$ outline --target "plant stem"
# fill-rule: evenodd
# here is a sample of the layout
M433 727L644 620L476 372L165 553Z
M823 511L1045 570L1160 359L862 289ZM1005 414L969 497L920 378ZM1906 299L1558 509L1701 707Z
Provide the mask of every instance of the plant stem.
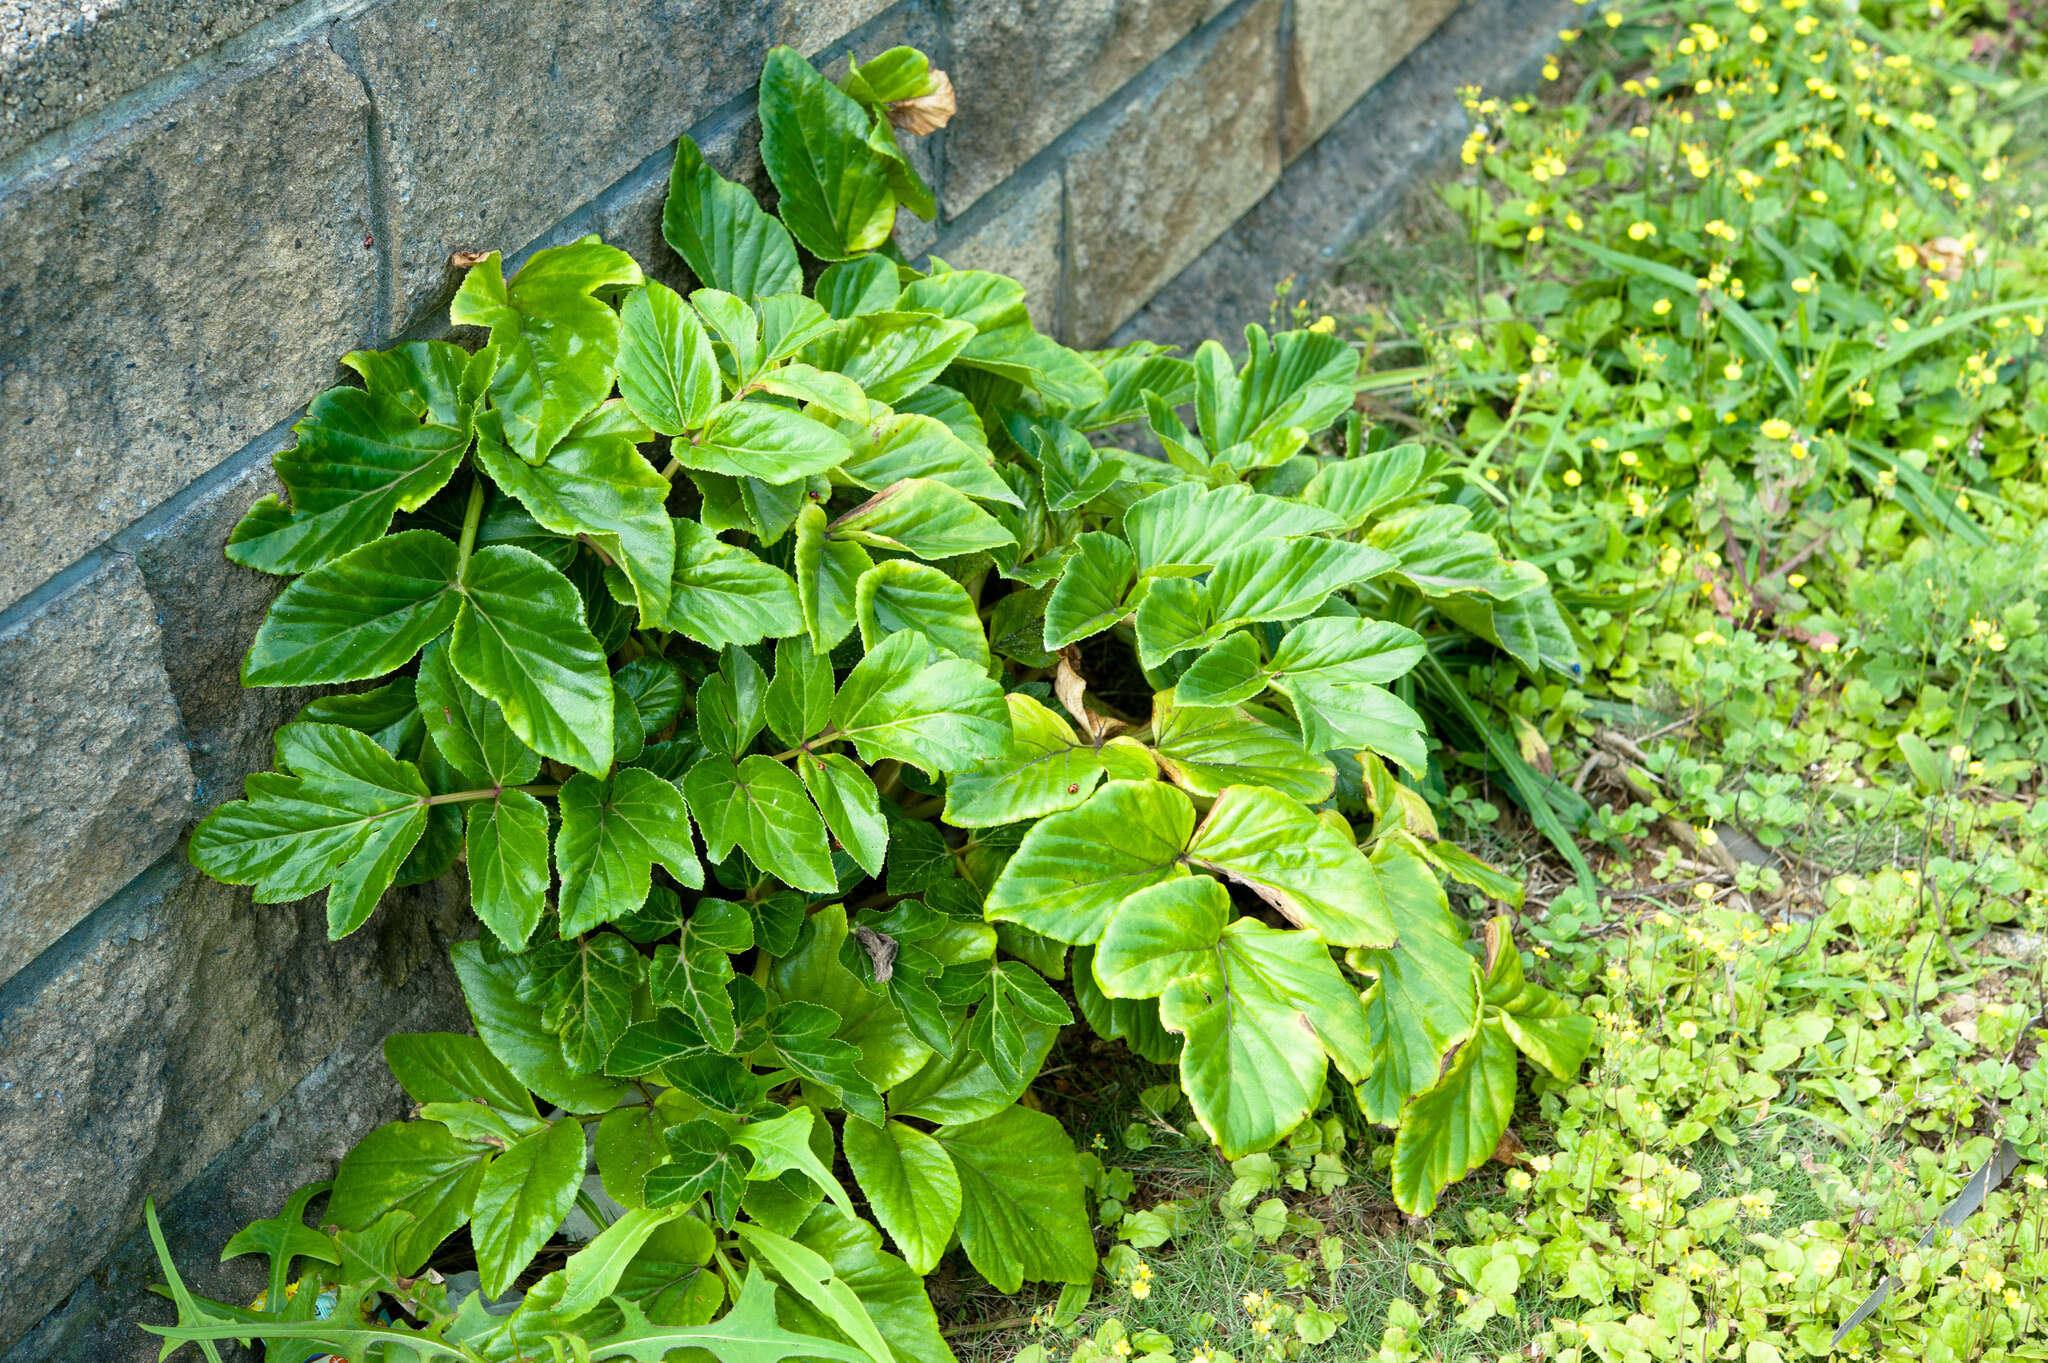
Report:
M458 577L472 554L481 516L484 499L484 480L480 473L475 473L470 486L458 548Z
M428 797L424 804L431 806L495 798L507 790L515 790L536 796L552 796L559 793L561 786L552 782L517 786L483 788Z

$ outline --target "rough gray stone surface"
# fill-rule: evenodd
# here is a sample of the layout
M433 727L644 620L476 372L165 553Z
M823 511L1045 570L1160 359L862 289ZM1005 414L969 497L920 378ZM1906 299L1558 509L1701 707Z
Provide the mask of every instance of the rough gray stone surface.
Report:
M947 215L958 216L1198 26L1214 6L1207 0L973 0L951 7L951 53L945 61L961 108L947 131Z
M291 1192L307 1183L330 1178L339 1159L358 1138L379 1124L403 1118L411 1104L390 1075L382 1056L382 1038L394 1032L470 1030L469 1020L444 966L419 970L348 1031L340 1045L168 1202L158 1199L159 1215L179 1274L196 1293L218 1300L248 1302L265 1287L266 1263L260 1256L220 1263L220 1249L235 1232L256 1219L275 1215ZM160 1341L140 1331L139 1322L170 1323L174 1312L148 1289L164 1280L145 1232L134 1233L71 1292L71 1296L8 1352L0 1355L0 1363L46 1363L56 1359L95 1363L155 1363ZM223 1347L223 1358L233 1363L260 1358L260 1353Z
M1232 11L1193 46L1176 52L1092 124L1066 162L1066 238L1070 255L1067 329L1072 343L1086 347L1097 345L1272 187L1279 174L1278 91L1274 79L1281 0L1260 0Z
M1054 334L1061 332L1058 314L1061 269L1062 179L1056 170L1049 170L1030 181L983 203L971 217L958 221L933 250L955 267L985 269L1009 275L1026 285L1028 307L1036 327Z
M0 983L9 978L107 898L171 849L192 806L193 784L178 713L165 675L161 635L141 576L132 561L115 556L47 603L0 630Z
M1237 345L1244 324L1267 321L1276 282L1291 276L1302 286L1329 275L1347 248L1386 214L1419 177L1451 162L1468 125L1456 91L1474 83L1492 92L1527 90L1558 29L1582 12L1569 0L1470 0L1289 167L1280 183L1114 333L1116 344L1143 338L1188 345L1214 335Z
M195 816L240 795L243 775L270 766L274 734L315 692L305 688L243 688L239 672L242 655L286 580L231 564L222 551L231 530L255 501L281 491L267 455L240 461L125 534L119 542L133 557L155 606L162 639L163 667L180 715L192 773L197 781Z
M324 43L294 46L194 90L168 109L0 193L0 409L7 413L0 461L0 610L280 421L334 375L339 354L374 337L375 254L363 244L367 231L365 105L360 87Z
M287 7L293 0L0 0L0 160L5 160L40 137L95 112L126 93L144 85Z
M323 904L253 905L248 890L205 882L175 853L0 991L0 1284L0 1340L13 1340L57 1304L138 1226L144 1196L167 1197L184 1186L339 1047L359 1022L381 1020L405 988L454 997L445 944L463 921L462 902L446 882L397 894L361 932L339 944L326 941Z
M1283 156L1289 162L1302 153L1454 10L1461 0L1293 0L1285 86Z
M494 0L394 0L339 26L338 41L361 73L374 101L389 184L386 211L395 254L393 319L401 326L434 320L459 282L447 259L455 251L500 249L511 255L542 235L572 205L585 204L755 83L768 48L784 41L814 49L879 8L872 0L816 6L801 0L597 0L576 4L502 4Z

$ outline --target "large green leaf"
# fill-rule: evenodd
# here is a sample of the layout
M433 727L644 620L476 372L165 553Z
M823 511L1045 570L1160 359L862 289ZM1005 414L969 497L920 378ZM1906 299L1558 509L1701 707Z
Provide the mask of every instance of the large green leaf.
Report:
M923 633L906 631L890 635L862 659L840 686L832 708L833 732L853 742L863 761L872 764L891 757L934 773L960 771L1002 754L1009 739L1009 715L1000 686L972 663L938 654Z
M494 1297L505 1294L571 1210L584 1173L584 1140L581 1125L572 1118L563 1118L509 1146L489 1165L476 1191L471 1232L484 1292Z
M612 403L600 408L561 439L544 465L529 466L497 439L495 413L479 422L476 459L499 488L515 497L543 528L560 535L586 537L627 573L645 624L656 624L666 611L674 556L674 538L664 504L671 485L636 450L635 438L646 433L635 429L623 404Z
M1413 443L1395 446L1355 458L1340 459L1324 464L1303 489L1302 500L1342 518L1346 528L1357 528L1410 495L1422 483L1427 461L1424 447Z
M273 464L291 499L288 511L272 497L258 503L230 537L226 553L232 561L271 573L301 573L382 536L395 512L416 510L452 478L470 441L474 392L422 420L423 413L401 397L373 389L334 388L316 397L295 429L296 445L274 457ZM446 342L420 342L413 345L442 347L468 361L467 353Z
M1327 511L1301 503L1256 493L1237 483L1209 489L1195 483L1182 483L1146 497L1129 507L1124 528L1141 570L1149 574L1168 567L1188 570L1216 567L1231 550L1255 542L1343 530L1343 520Z
M1498 1021L1488 1020L1463 1044L1437 1084L1403 1108L1395 1142L1392 1170L1393 1194L1398 1205L1410 1215L1425 1216L1434 1210L1440 1190L1486 1162L1493 1154L1512 1117L1516 1084L1515 1047Z
M975 336L975 328L969 323L948 320L928 313L889 311L864 313L850 319L840 331L808 347L803 358L820 368L843 373L857 382L872 401L895 406L937 377Z
M1357 388L1358 353L1344 336L1300 330L1283 333L1269 340L1263 328L1253 325L1246 328L1248 355L1239 375L1230 376L1227 367L1205 364L1212 354L1198 355L1196 365L1198 379L1197 408L1200 431L1210 449L1219 453L1242 442L1256 441L1267 432L1291 426L1313 433L1324 428L1350 408Z
M822 260L837 261L879 248L887 240L894 224L895 203L885 162L868 143L869 119L857 103L824 79L803 57L788 47L771 50L760 80L761 156L780 196L779 210L785 224L806 249Z
M798 772L836 842L870 875L881 875L888 842L887 824L881 812L879 794L870 775L851 759L840 753L816 754L808 751L798 754Z
M277 760L284 772L251 774L244 784L249 798L219 806L194 830L187 852L194 865L219 881L253 885L257 902L289 902L327 886L329 935L337 939L363 924L426 827L428 790L416 767L390 755L369 736L340 725L295 722L278 731Z
M698 438L672 443L671 454L683 467L742 477L755 478L770 484L785 484L835 468L853 454L853 446L844 434L794 409L764 401L730 401L712 412Z
M617 934L609 932L567 937L540 946L527 955L527 975L518 988L521 998L540 1003L542 1023L562 1036L564 1055L578 1072L596 1074L632 1019L635 997L646 975L647 962L629 942Z
M896 1120L877 1126L857 1119L848 1121L842 1132L846 1158L877 1219L888 1233L912 1270L920 1275L932 1272L950 1241L961 1210L961 1180L943 1146L926 1133Z
M700 1325L680 1326L652 1323L638 1305L622 1298L618 1303L624 1323L591 1348L592 1360L631 1359L638 1363L661 1363L675 1351L704 1350L723 1363L781 1363L788 1359L827 1359L842 1363L871 1363L866 1352L833 1340L788 1331L777 1324L776 1290L759 1269L750 1265L742 1289L731 1310L718 1320Z
M1490 1017L1495 1017L1519 1050L1561 1082L1573 1080L1593 1040L1592 1020L1575 1012L1565 999L1525 978L1506 917L1495 917L1486 924L1483 993Z
M439 753L464 777L478 786L513 786L532 781L540 770L540 758L513 733L496 705L462 680L452 667L445 641L437 639L424 650L415 684L415 698L421 718Z
M575 1071L564 1056L560 1037L543 1023L541 1005L519 997L518 989L526 974L523 960L473 940L457 943L450 952L476 1030L492 1053L522 1083L548 1101L577 1114L608 1111L627 1090L624 1084Z
M792 887L828 894L836 886L824 823L796 773L766 755L756 754L736 762L721 754L708 757L693 766L683 782L686 795L705 839L708 857L720 861L737 845L758 865Z
M376 539L297 578L279 596L262 623L241 669L244 686L286 686L359 680L380 676L403 665L455 620L459 603L453 589L459 567L455 543L432 531L412 530Z
M773 1119L750 1122L734 1132L734 1144L751 1151L755 1160L746 1177L751 1181L769 1180L791 1171L801 1173L848 1215L852 1215L852 1200L813 1147L814 1136L823 1141L827 1158L831 1153L830 1129L816 1126L816 1114L809 1107L796 1107Z
M561 882L559 906L563 936L578 935L641 908L651 887L651 866L657 861L684 885L702 886L702 868L696 857L684 800L674 785L646 769L622 768L606 781L579 772L563 785L558 796L562 822L554 853Z
M883 1250L881 1238L873 1227L836 1207L823 1206L814 1211L797 1232L794 1240L825 1258L838 1278L852 1291L887 1342L899 1363L954 1363L954 1357L943 1336L921 1274L903 1261ZM789 1308L791 1321L814 1329L823 1325L805 1303L791 1303Z
M855 603L858 579L875 564L860 544L836 537L828 527L823 508L813 504L804 506L795 523L794 573L803 623L816 649L825 653L844 639L857 623Z
M583 600L567 578L529 551L505 544L477 550L464 571L461 587L462 608L454 623L450 659L463 680L497 704L511 730L535 751L588 772L605 772L613 758L613 689L604 653L585 624Z
M733 1229L754 1258L767 1265L786 1286L841 1332L847 1335L873 1363L894 1363L894 1355L854 1290L839 1278L832 1264L814 1250L755 1224L742 1223Z
M943 483L977 499L1017 504L1020 500L996 470L986 446L966 441L937 419L920 413L904 412L881 416L855 442L855 454L840 466L840 474L862 487L878 490L908 478L924 478Z
M1295 734L1262 721L1240 706L1203 707L1175 704L1176 693L1163 693L1155 699L1153 750L1173 781L1200 797L1214 798L1230 785L1268 786L1306 804L1316 804L1328 799L1334 791L1335 767L1316 749L1307 749Z
M1083 1201L1080 1166L1069 1138L1053 1117L1021 1107L1012 1107L971 1125L942 1127L933 1137L953 1160L961 1185L960 1242L971 1264L999 1291L1015 1293L1025 1281L1084 1283L1094 1275L1096 1256Z
M357 1142L341 1160L323 1217L343 1229L361 1230L393 1212L406 1213L412 1220L401 1229L396 1249L400 1271L415 1273L440 1242L469 1220L476 1195L495 1149L490 1145L458 1138L437 1122L395 1122L376 1128Z
M1185 793L1160 781L1108 781L1081 806L1053 814L1033 825L989 891L985 909L990 920L1014 922L1053 940L1072 944L1096 942L1110 916L1126 897L1142 888L1188 874L1182 859L1194 827L1194 809Z
M1364 853L1303 805L1276 790L1235 785L1221 792L1187 849L1188 860L1243 884L1298 926L1315 930L1327 943L1339 946L1391 946L1396 933L1380 883Z
M1137 577L1137 560L1131 548L1119 537L1102 532L1085 532L1076 539L1074 549L1046 603L1043 641L1046 648L1053 651L1107 629L1128 613L1127 599Z
M1325 943L1312 932L1272 929L1248 917L1229 922L1229 893L1213 878L1196 877L1153 886L1130 897L1111 919L1094 954L1095 977L1108 995L1126 997L1160 996L1162 1023L1185 1038L1180 1060L1182 1083L1197 1116L1227 1159L1234 1159L1274 1144L1310 1115L1322 1097L1329 1058L1355 1079L1369 1071L1374 1060L1359 998L1341 976Z
M508 443L528 462L543 462L558 442L611 394L621 325L611 306L591 296L599 288L642 284L641 270L626 253L605 245L594 234L567 245L536 251L509 284L503 279L501 257L494 251L470 268L450 307L450 319L454 324L488 326L499 361L490 383L492 405L502 418Z
M1361 1109L1370 1121L1393 1127L1406 1100L1432 1087L1451 1048L1470 1037L1479 1019L1479 970L1464 946L1466 931L1427 866L1411 855L1382 876L1399 943L1395 949L1355 948L1346 957L1352 966L1376 978L1363 997L1378 1066L1355 1091Z
M804 628L796 587L789 575L740 547L723 542L694 520L674 520L675 562L667 626L713 649L796 634Z
M830 527L834 536L874 547L908 553L924 559L943 558L1013 543L1013 536L997 520L956 488L938 481L920 478L900 480L839 517Z
M959 353L957 364L994 373L1037 393L1056 406L1072 408L1091 407L1108 396L1102 374L1082 356L1035 330L1027 319L992 328L984 327Z
M459 1033L398 1033L384 1039L383 1053L393 1076L410 1097L421 1103L479 1102L519 1118L537 1119L537 1110L526 1087L494 1056L480 1038Z
M878 1090L888 1091L921 1068L931 1050L919 1041L887 995L869 988L845 963L849 927L844 907L826 904L805 917L793 948L770 967L766 982L772 1006L801 1002L832 1010L841 1019L836 1038L852 1043L861 1052L858 1069Z
M1364 748L1397 761L1414 773L1427 764L1420 717L1382 684L1408 672L1423 655L1420 637L1404 627L1360 618L1324 617L1301 622L1286 634L1270 661L1261 665L1256 640L1248 633L1233 634L1197 659L1176 685L1176 698L1191 704L1225 704L1255 696L1271 684L1293 699L1305 746L1312 752Z
M697 316L671 288L651 280L628 299L622 311L622 335L619 359L619 388L630 410L656 432L678 437L702 424L722 395L719 371L708 336Z
M740 904L701 899L682 926L677 944L658 947L649 979L651 996L657 1004L679 1011L710 1046L729 1053L738 1039L730 988L735 976L730 955L755 945L752 920Z
M686 136L679 141L662 218L662 234L702 284L746 298L795 292L802 287L802 273L792 241L783 225L761 208L751 193L711 171L694 141Z
M545 808L531 793L503 789L494 799L469 804L466 811L465 848L469 877L471 906L485 926L509 949L523 948L544 915L549 884L549 820Z
M1291 620L1312 613L1338 589L1369 579L1395 566L1393 556L1379 549L1340 540L1306 536L1276 544L1253 540L1225 553L1199 589L1181 578L1158 583L1137 609L1136 622L1142 662L1152 668L1183 649L1215 643L1237 626L1254 622Z
M1016 1067L1022 1078L1002 1075L965 1041L965 1024L951 1042L951 1055L936 1055L901 1083L888 1090L889 1109L893 1114L938 1123L962 1124L975 1122L1002 1112L1016 1102L1045 1061L1059 1028L1024 1018L1019 1025L1026 1044L1021 1064Z
M862 575L856 585L855 605L864 648L873 649L883 638L904 630L918 631L943 653L965 660L986 672L990 661L986 629L964 587L951 576L927 564L901 559L885 561Z
M1010 742L1004 754L953 774L947 784L944 822L959 828L989 827L1037 818L1082 804L1106 774L1115 779L1146 779L1156 770L1143 747L1127 738L1113 738L1101 743L1082 742L1066 720L1029 695L1013 691L1004 697L1010 714Z

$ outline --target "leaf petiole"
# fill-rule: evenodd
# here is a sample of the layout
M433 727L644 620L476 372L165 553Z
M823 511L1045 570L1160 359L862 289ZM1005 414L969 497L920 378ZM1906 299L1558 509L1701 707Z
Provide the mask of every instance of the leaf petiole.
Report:
M426 806L432 806L497 798L504 791L515 790L539 797L554 796L560 792L560 783L540 783L515 786L497 786L431 796L424 802Z

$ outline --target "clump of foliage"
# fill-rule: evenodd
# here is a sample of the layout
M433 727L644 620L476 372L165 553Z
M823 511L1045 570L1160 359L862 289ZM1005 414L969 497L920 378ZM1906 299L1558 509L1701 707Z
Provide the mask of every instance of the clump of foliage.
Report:
M1599 1032L1584 1075L1522 1108L1515 1125L1528 1144L1416 1235L1385 1225L1336 1112L1277 1149L1223 1166L1204 1157L1174 1094L1146 1093L1148 1122L1110 1159L1100 1219L1118 1240L1104 1260L1118 1287L1069 1325L1043 1318L1016 1363L1360 1358L1382 1363L1509 1357L1601 1361L1844 1356L2018 1361L2038 1354L2048 1303L2048 1071L2037 1063L2048 956L2015 962L2010 940L1977 938L1940 971L1922 967L1939 936L1972 937L1984 899L2016 888L1967 864L1942 860L1838 880L1808 922L1771 921L1721 905L1621 919L1558 912L1536 926L1527 962L1585 1001ZM2001 1177L1953 1234L1935 1221L1988 1165ZM1891 1293L1845 1333L1854 1312L1889 1277ZM2028 928L2048 927L2037 897Z
M537 252L509 277L496 253L470 268L450 311L484 343L419 342L346 358L364 382L317 398L277 467L290 499L259 503L232 535L230 558L290 578L248 652L247 685L375 684L314 700L277 736L278 763L194 833L193 862L271 903L324 891L333 936L359 929L388 889L465 868L482 935L453 951L477 1033L392 1037L385 1055L417 1111L366 1136L334 1176L228 1246L271 1257L272 1288L254 1309L197 1300L174 1281L174 1342L258 1336L282 1357L659 1359L689 1348L728 1358L947 1359L922 1279L954 1245L995 1288L1090 1282L1097 1268L1081 1156L1029 1091L1074 1003L1093 1029L1177 1070L1200 1130L1232 1159L1287 1140L1323 1103L1332 1064L1367 1117L1394 1129L1394 1196L1416 1213L1495 1150L1513 1109L1520 1055L1560 1082L1576 1071L1591 1025L1521 974L1499 924L1475 955L1438 875L1508 898L1515 884L1435 836L1411 778L1430 762L1424 723L1394 689L1427 651L1411 622L1426 609L1528 657L1565 635L1543 581L1445 503L1422 450L1369 439L1352 419L1358 356L1334 335L1249 329L1240 363L1212 342L1186 360L1146 344L1082 355L1036 332L1012 279L896 259L887 240L897 205L931 209L891 121L940 97L925 57L897 48L831 82L787 49L771 55L761 85L762 158L779 192L779 219L680 145L663 232L702 287L684 299L595 237ZM1140 419L1161 435L1162 462L1093 445L1089 434Z

